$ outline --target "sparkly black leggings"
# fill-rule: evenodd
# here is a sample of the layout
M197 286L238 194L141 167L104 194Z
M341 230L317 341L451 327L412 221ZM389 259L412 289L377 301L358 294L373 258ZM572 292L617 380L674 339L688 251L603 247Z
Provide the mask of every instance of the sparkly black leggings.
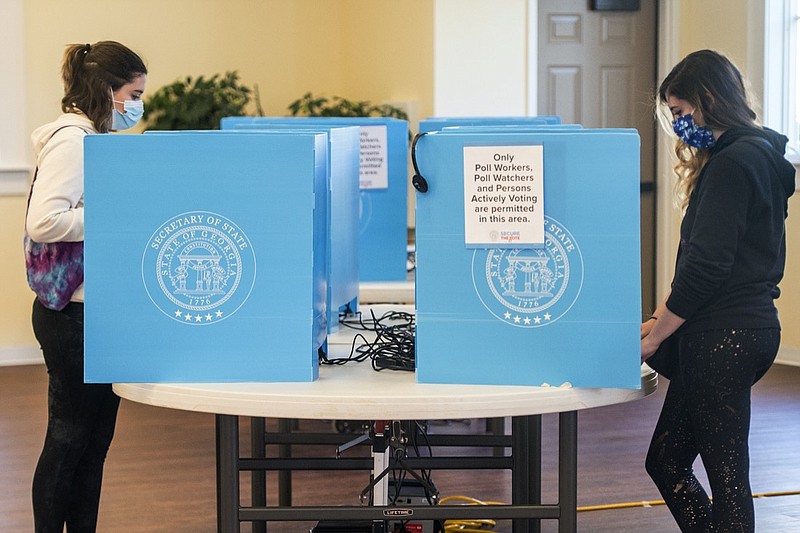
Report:
M680 373L670 382L662 410L647 454L646 467L682 532L754 532L754 513L749 478L749 449L748 444L751 410L751 386L766 373L776 356L780 340L780 329L736 329L711 331L681 336L679 344ZM692 466L699 453L707 473L713 498L713 504L694 474Z
M42 348L49 376L48 401L48 425L44 445L35 471L32 490L35 532L40 533L62 533L65 523L68 533L93 533L96 529L104 461L113 436L119 401L109 384L83 384L83 304L71 303L61 312L47 309L37 301L33 308L33 325L35 334Z

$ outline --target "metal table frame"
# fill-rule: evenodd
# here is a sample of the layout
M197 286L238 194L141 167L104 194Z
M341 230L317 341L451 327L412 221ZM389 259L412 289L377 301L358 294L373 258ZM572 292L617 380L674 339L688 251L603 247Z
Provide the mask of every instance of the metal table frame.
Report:
M557 519L559 532L570 533L577 531L577 411L559 413L558 477L558 503L541 504L541 415L513 416L511 435L503 438L486 434L487 439L474 439L482 436L468 436L473 444L503 446L511 443L511 457L479 457L473 462L463 457L443 457L407 458L406 463L410 468L429 469L511 468L512 476L512 504L500 506L432 506L391 507L371 506L314 506L292 507L285 494L280 495L279 506L266 506L266 471L289 472L295 470L369 469L368 458L343 459L267 458L264 418L251 418L251 448L254 452L251 458L240 458L239 417L234 415L216 415L218 533L239 533L241 522L253 522L253 533L266 532L268 521L349 520L388 520L399 510L417 520L433 520L478 518L511 519L514 533L539 533L541 519ZM243 507L240 499L239 474L244 471L254 471L251 488L252 506ZM454 445L461 435L450 435Z
M439 420L511 418L510 448L511 458L493 456L480 458L488 467L510 469L512 473L512 504L504 506L420 506L412 508L414 519L429 520L487 517L513 520L515 533L538 531L542 519L558 520L560 532L576 532L577 464L577 411L585 409L625 402L646 397L657 389L657 375L646 366L642 367L641 389L510 386L483 386L419 384L412 373L375 372L367 362L334 367L321 367L318 381L305 383L114 383L114 390L120 397L148 405L215 414L216 420L218 532L223 533L239 532L241 522L253 522L257 532L267 521L332 520L384 520L387 507L294 507L286 497L277 506L267 507L265 478L267 470L276 470L283 486L287 485L292 470L319 469L320 462L287 457L266 459L264 417L287 421L294 419L331 420L354 418L365 420ZM559 422L558 504L541 504L541 414L558 413ZM464 468L470 460L457 457L424 457L415 460L427 469ZM239 419L242 415L257 421L251 428L253 457L240 457ZM253 471L252 506L242 507L240 501L239 476L242 471Z

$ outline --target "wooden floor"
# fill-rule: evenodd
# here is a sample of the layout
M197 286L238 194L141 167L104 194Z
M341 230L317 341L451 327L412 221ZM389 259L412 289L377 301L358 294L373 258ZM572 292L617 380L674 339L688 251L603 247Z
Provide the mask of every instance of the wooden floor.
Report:
M99 531L113 533L210 533L216 531L213 416L144 406L123 400L114 442L107 461ZM644 455L664 395L662 390L648 398L632 403L582 411L579 415L579 506L601 505L658 500L659 496L643 469ZM32 532L30 481L45 431L47 374L43 366L0 367L0 533ZM754 389L751 445L753 489L755 493L800 492L800 367L775 366ZM641 531L656 533L677 531L664 505L579 512L579 531L595 533ZM294 474L295 504L357 504L357 496L367 481L364 472ZM442 496L464 495L485 500L510 501L510 475L506 472L442 472L434 472L433 479ZM768 533L800 533L800 495L763 497L756 500L757 531ZM544 503L555 503L555 416L544 416ZM485 426L480 420L431 424L431 432L481 432ZM308 532L310 523L270 523L269 532ZM302 421L300 430L330 429L330 423ZM554 521L543 521L543 532L558 531ZM501 522L494 531L510 531L510 524ZM276 492L273 479L269 482L271 503Z

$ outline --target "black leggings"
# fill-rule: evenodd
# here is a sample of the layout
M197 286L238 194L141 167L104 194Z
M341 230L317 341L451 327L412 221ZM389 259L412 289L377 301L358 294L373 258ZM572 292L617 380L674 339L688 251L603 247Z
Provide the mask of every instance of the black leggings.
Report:
M113 392L110 384L83 384L83 303L70 303L62 312L49 310L36 301L33 307L33 325L35 334L42 348L49 376L48 401L48 425L44 445L34 475L32 492L35 532L40 533L62 533L66 523L68 533L93 533L96 528L104 461L113 436L119 403L119 399Z
M749 479L749 449L748 444L751 410L751 388L768 370L776 356L780 340L780 329L737 329L708 331L680 337L678 353L681 370L670 383L646 459L646 470L656 485L682 532L754 532L754 512ZM713 498L713 504L694 474L692 466L699 453L707 473Z

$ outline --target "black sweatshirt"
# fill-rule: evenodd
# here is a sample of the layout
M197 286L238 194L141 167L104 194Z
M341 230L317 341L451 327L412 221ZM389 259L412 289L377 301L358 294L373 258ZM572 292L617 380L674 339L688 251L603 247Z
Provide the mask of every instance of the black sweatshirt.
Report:
M669 310L687 320L678 333L686 333L718 329L780 327L774 301L780 294L778 284L783 277L786 253L785 228L789 197L795 190L795 169L784 157L786 137L766 128L736 127L724 132L711 150L711 157L699 175L681 225L680 242L671 294L666 303Z

